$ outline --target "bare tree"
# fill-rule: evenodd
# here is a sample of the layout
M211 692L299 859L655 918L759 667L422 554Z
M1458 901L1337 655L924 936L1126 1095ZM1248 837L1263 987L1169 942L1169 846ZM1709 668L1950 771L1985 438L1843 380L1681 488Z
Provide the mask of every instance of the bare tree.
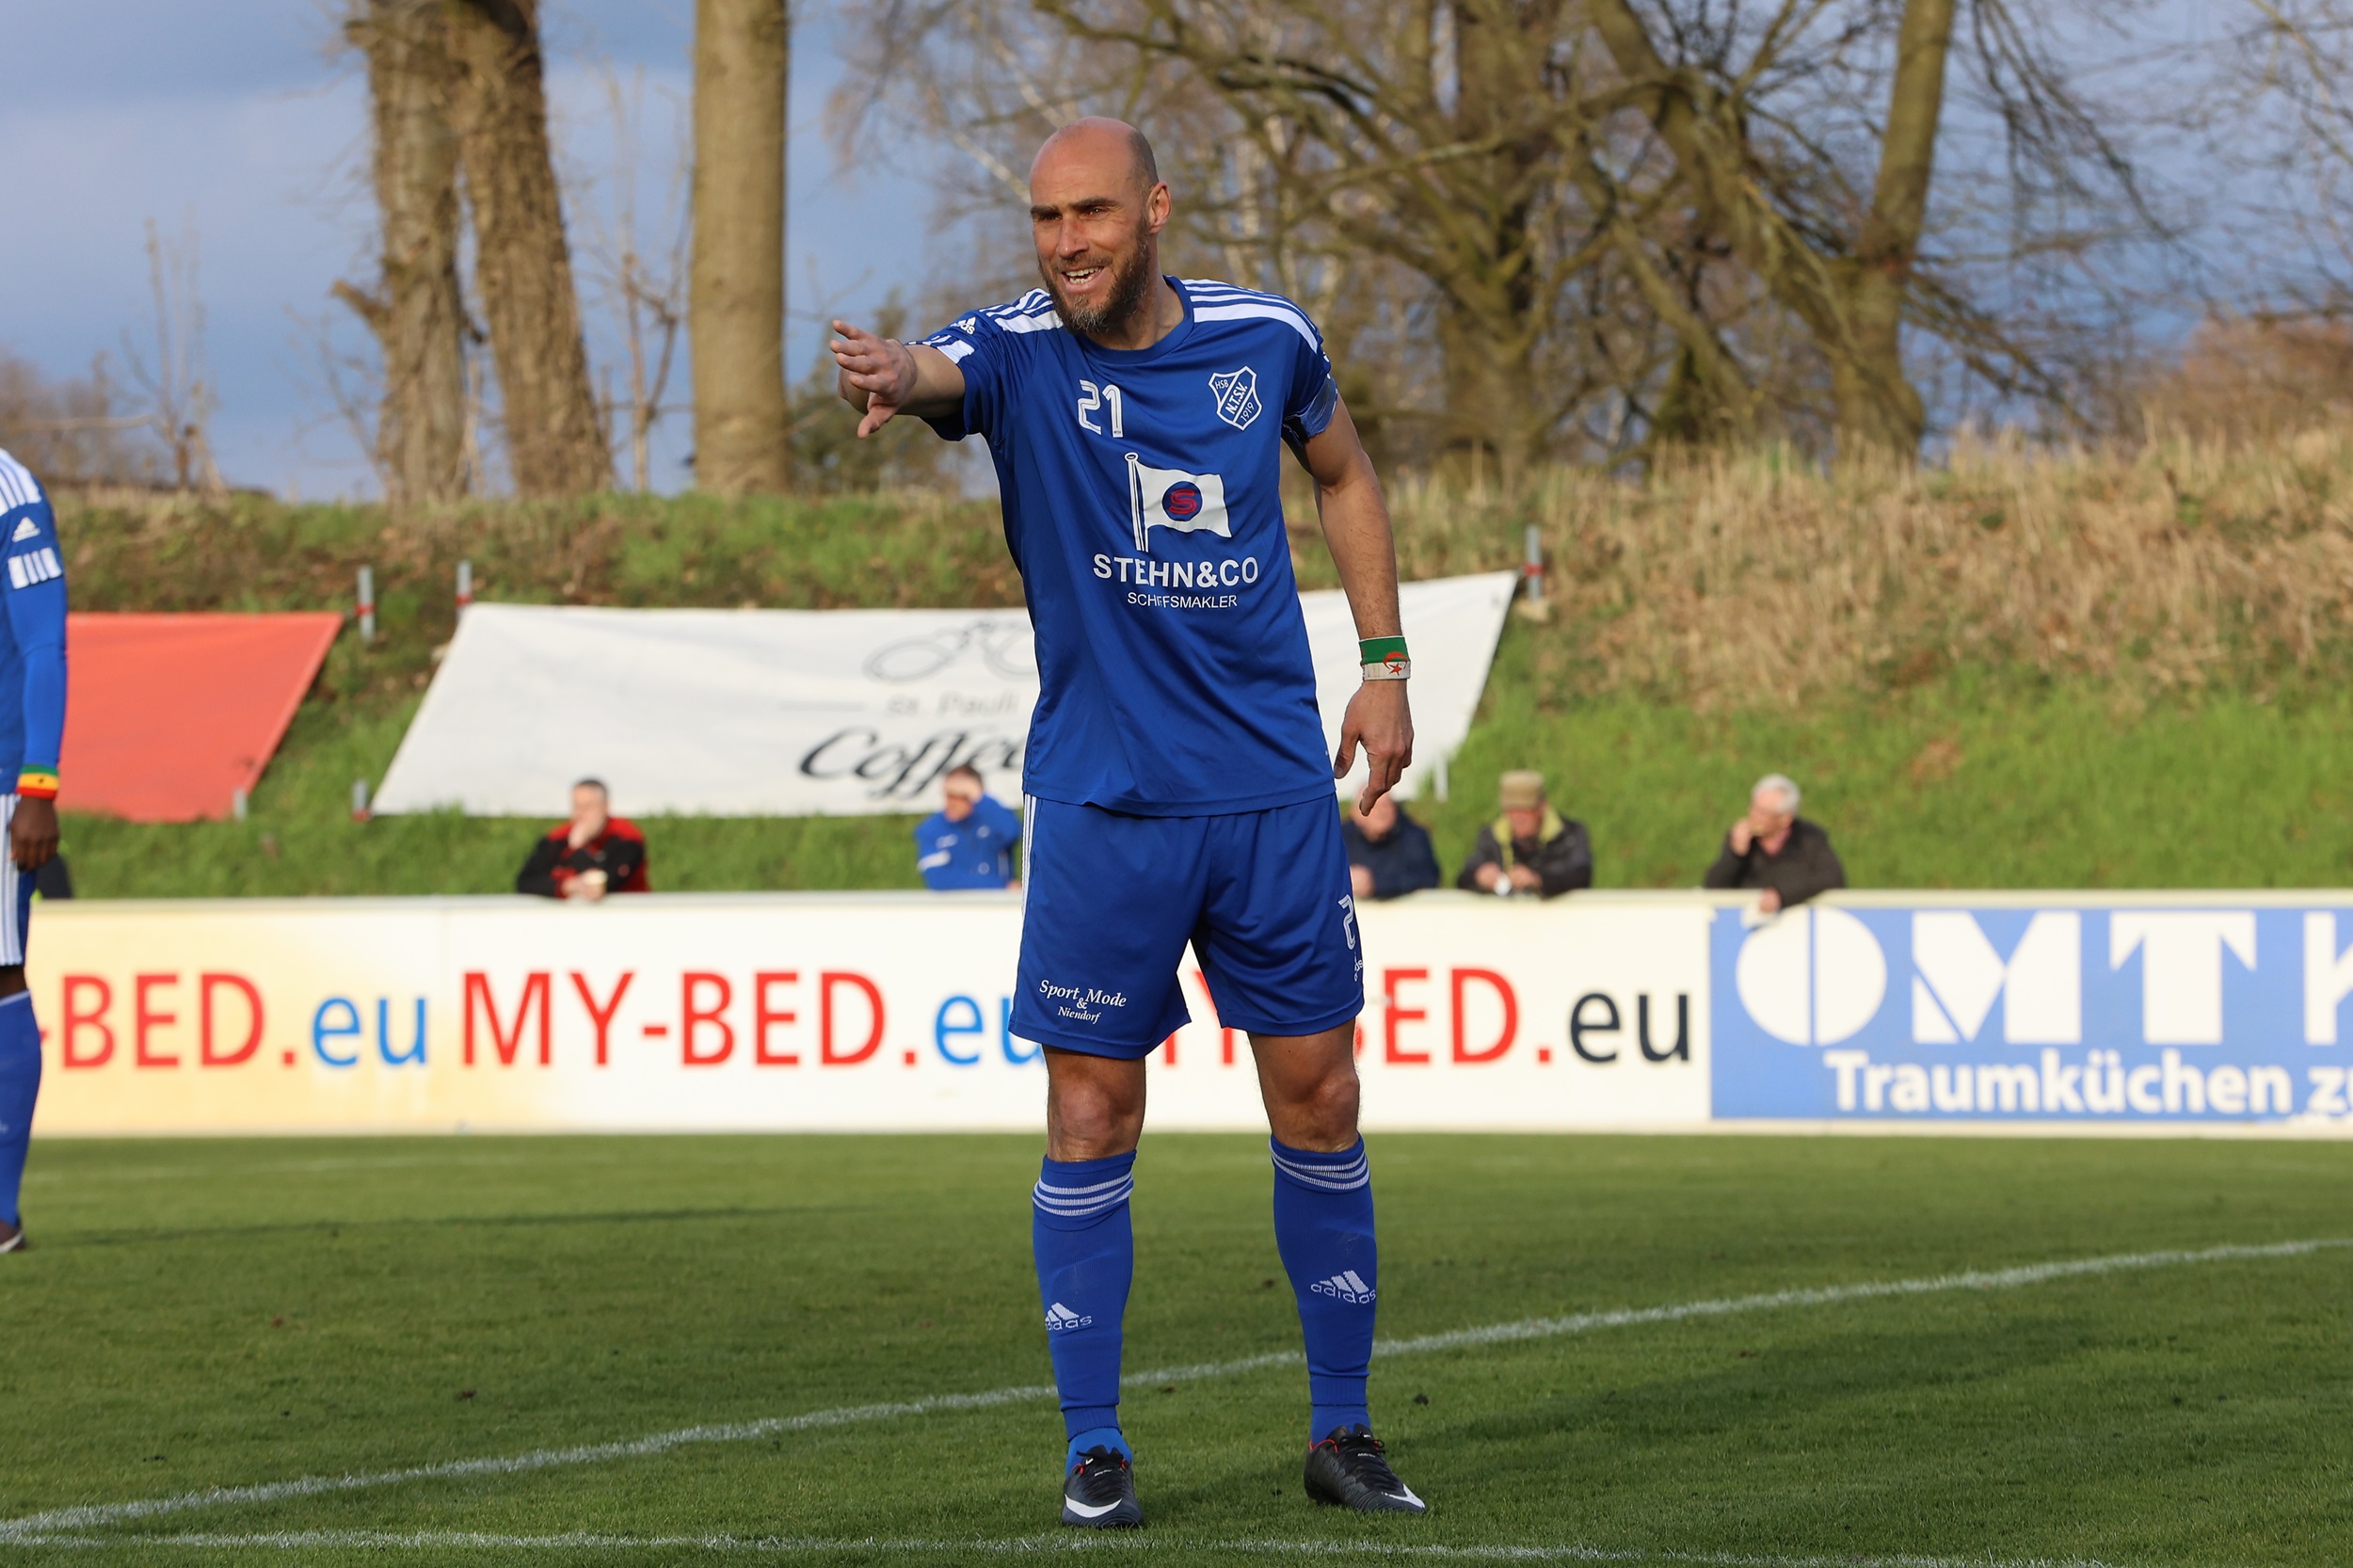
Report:
M206 369L204 309L200 289L200 241L191 217L177 242L167 241L152 218L145 223L152 313L152 349L144 352L126 330L122 343L132 379L144 396L143 415L168 449L175 486L184 490L200 486L215 491L225 488L212 455L208 427L218 404Z
M695 136L691 326L696 417L696 484L722 494L785 491L791 485L791 423L782 363L785 308L785 192L791 43L790 0L697 0L695 55Z
M681 332L686 327L687 163L682 141L659 190L655 232L668 236L658 250L648 250L640 220L640 174L645 137L646 88L641 68L627 85L608 65L602 76L613 136L611 168L584 193L583 268L593 299L610 313L619 329L626 359L626 399L608 399L608 410L624 416L631 478L639 491L651 489L650 436L670 406L664 400Z
M160 470L152 448L134 438L152 426L148 414L123 412L104 355L96 356L85 376L57 379L43 375L36 365L12 354L0 352L0 443L52 486L82 484L147 484L154 481Z
M453 70L450 120L456 131L475 239L476 280L500 387L507 452L517 491L525 496L575 494L605 488L612 479L610 450L591 384L548 128L537 0L443 0Z
M365 56L372 111L372 175L379 229L378 278L372 290L340 280L332 292L358 314L376 340L381 366L379 401L369 447L387 501L395 505L443 502L465 494L469 479L465 458L466 391L462 336L466 328L458 273L458 144L448 115L455 72L447 49L447 14L441 0L361 0L345 18L345 36Z
M1993 304L2010 271L2148 228L2126 161L2043 36L1999 0L933 0L879 6L869 27L868 65L921 60L938 70L882 79L897 108L924 115L1000 177L1016 167L1007 132L1077 111L1176 113L1195 142L1176 158L1236 252L1307 254L1418 280L1401 314L1435 343L1449 444L1519 462L1600 434L1616 449L1633 428L1678 440L1748 437L1818 399L1840 451L1916 449L1926 411L1908 373L1906 332L1933 338L2003 392L2061 398L2062 378L2034 340ZM1956 133L1945 106L1953 58L1966 45L1973 149L1941 210L1934 175ZM1003 88L974 94L966 79L984 71L1034 84L1024 106ZM1222 117L1216 135L1198 140L1204 101ZM1939 253L1936 237L1965 232L1965 245Z

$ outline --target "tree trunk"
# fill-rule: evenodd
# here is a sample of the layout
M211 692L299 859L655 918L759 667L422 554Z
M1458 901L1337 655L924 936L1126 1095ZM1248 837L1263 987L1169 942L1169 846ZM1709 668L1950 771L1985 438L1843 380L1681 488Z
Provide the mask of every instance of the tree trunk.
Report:
M1453 129L1462 142L1490 145L1475 161L1481 168L1475 254L1457 254L1454 277L1438 280L1447 297L1440 334L1447 401L1448 446L1458 451L1484 451L1495 458L1507 486L1539 455L1545 435L1532 361L1541 326L1531 218L1536 193L1533 175L1553 154L1550 132L1530 129L1529 113L1546 103L1539 72L1556 24L1557 5L1548 0L1478 0L1453 7L1456 74Z
M1652 121L1689 183L1704 231L1721 235L1782 306L1801 321L1832 369L1836 439L1842 458L1878 449L1912 460L1925 427L1925 406L1902 369L1899 317L1924 223L1954 9L1953 0L1908 0L1899 28L1897 69L1872 207L1860 236L1845 254L1824 254L1769 206L1749 177L1753 155L1737 104L1699 99L1689 76L1669 70L1631 0L1593 0L1593 25L1623 75L1644 94Z
M611 483L610 445L593 395L548 135L536 0L445 0L455 76L452 120L458 136L476 242L476 277L502 394L507 450L516 488L523 497L574 494L602 489Z
M1904 373L1900 328L1903 299L1916 259L1925 222L1954 14L1954 0L1907 0L1898 36L1897 66L1871 209L1862 232L1846 289L1852 343L1851 356L1834 366L1833 384L1840 456L1856 456L1867 448L1890 452L1909 462L1916 454L1927 424L1924 402Z
M783 363L786 286L784 232L791 42L789 0L698 0L695 51L693 233L689 310L697 486L721 494L780 493L790 488L790 418Z
M466 399L462 344L463 317L457 269L456 143L447 117L451 72L440 0L369 0L351 19L350 35L365 53L373 112L373 180L379 211L381 280L374 296L340 282L335 291L363 318L379 344L383 383L376 432L376 466L389 503L396 506L451 500L464 494Z

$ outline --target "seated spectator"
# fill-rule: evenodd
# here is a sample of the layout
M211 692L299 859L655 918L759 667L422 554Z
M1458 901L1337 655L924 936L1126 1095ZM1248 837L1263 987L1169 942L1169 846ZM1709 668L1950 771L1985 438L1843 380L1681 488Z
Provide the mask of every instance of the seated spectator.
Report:
M548 897L595 902L613 892L648 892L647 848L642 833L632 824L609 814L609 793L603 782L590 777L576 784L571 791L571 817L539 840L516 879L517 891Z
M1462 889L1507 894L1536 893L1546 899L1593 885L1593 859L1584 824L1563 818L1547 801L1542 774L1529 770L1504 773L1499 783L1499 817L1482 827L1456 883Z
M979 772L966 764L952 769L942 777L943 808L916 827L917 865L927 886L934 890L1002 889L1014 884L1012 856L1022 838L1022 822L1017 812L987 796Z
M1442 876L1428 830L1403 812L1392 794L1383 794L1368 812L1344 817L1342 828L1353 891L1356 898L1389 899L1438 886Z
M1795 782L1778 773L1760 779L1753 789L1748 814L1732 824L1719 856L1705 875L1703 886L1712 889L1760 889L1759 909L1768 914L1801 904L1822 892L1847 887L1845 872L1823 828L1797 816L1801 795Z

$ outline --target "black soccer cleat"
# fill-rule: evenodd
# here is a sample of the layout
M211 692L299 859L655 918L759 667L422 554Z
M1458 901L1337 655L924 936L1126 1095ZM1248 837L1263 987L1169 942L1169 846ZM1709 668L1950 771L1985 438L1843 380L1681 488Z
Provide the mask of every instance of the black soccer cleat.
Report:
M1063 1493L1062 1525L1089 1528L1138 1528L1144 1523L1136 1495L1131 1465L1126 1456L1106 1446L1086 1450L1067 1473Z
M1384 1446L1364 1424L1337 1429L1310 1448L1305 1460L1305 1489L1312 1501L1365 1512L1426 1513L1429 1506L1400 1480L1385 1459Z

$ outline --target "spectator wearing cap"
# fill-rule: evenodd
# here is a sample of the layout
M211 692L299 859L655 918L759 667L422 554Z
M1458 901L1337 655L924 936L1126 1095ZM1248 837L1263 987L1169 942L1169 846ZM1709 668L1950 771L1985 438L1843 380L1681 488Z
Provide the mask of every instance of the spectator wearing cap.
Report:
M1531 771L1512 771L1502 775L1498 793L1499 816L1480 829L1478 840L1456 882L1465 890L1553 897L1593 885L1593 856L1584 824L1562 817L1547 801L1542 774Z
M932 890L1003 889L1013 883L1013 852L1022 840L1021 818L1011 808L986 795L980 773L969 765L958 765L942 777L942 808L915 828L918 871Z
M1823 892L1847 887L1846 874L1823 827L1797 816L1801 795L1796 783L1784 775L1769 774L1753 788L1748 813L1731 825L1720 855L1704 877L1704 887L1713 889L1759 889L1759 909L1768 914L1803 903Z
M648 892L646 842L641 832L628 821L610 815L609 791L601 780L584 777L571 789L571 819L557 825L537 842L517 878L518 892L573 901L597 902L611 892Z
M1386 900L1440 885L1441 872L1429 832L1401 809L1391 793L1384 793L1369 810L1343 818L1342 831L1354 895L1360 899Z

